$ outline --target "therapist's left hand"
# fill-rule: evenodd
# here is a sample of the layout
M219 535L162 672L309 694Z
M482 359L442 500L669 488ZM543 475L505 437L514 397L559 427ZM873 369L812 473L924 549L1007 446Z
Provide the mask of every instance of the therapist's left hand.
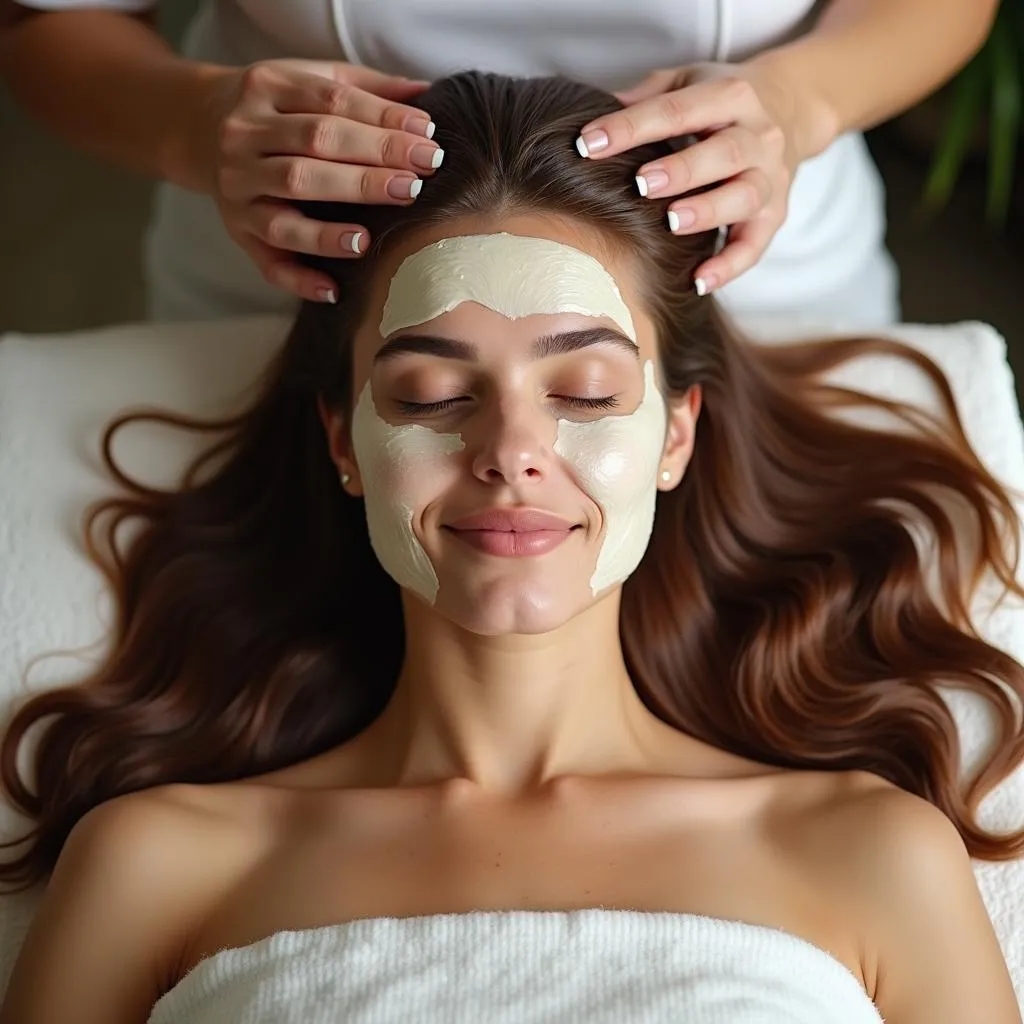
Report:
M655 200L718 183L716 187L670 204L668 229L682 236L726 225L729 229L725 247L694 270L695 287L701 295L721 287L755 265L786 218L790 188L798 163L822 149L832 140L828 112L821 101L804 94L775 69L751 64L709 63L655 71L635 87L615 94L627 107L583 126L576 147L593 159L614 155L642 144L692 134L701 140L680 151L637 168L639 192Z

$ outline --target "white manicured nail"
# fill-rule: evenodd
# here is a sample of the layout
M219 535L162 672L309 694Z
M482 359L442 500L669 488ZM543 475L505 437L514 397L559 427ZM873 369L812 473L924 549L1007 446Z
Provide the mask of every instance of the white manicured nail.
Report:
M705 282L702 278L695 278L694 283L695 289L698 296L703 296L707 294L707 286Z
M431 120L428 125L425 131L425 137L428 139L432 139L433 136L436 129L435 123Z
M444 158L445 151L439 147L434 153L431 160L431 165L433 169L439 168Z
M646 197L649 191L648 184L645 177L642 175L637 175L635 179L639 193L642 197Z
M350 243L352 251L358 253L361 251L363 232L355 232L351 237Z
M409 192L409 198L416 198L420 193L423 183L422 179L417 178L410 183Z
M575 144L577 150L581 157L589 157L589 151L585 142L581 136L577 137Z
M676 212L670 209L667 214L668 225L671 231L677 231L679 228L679 218Z

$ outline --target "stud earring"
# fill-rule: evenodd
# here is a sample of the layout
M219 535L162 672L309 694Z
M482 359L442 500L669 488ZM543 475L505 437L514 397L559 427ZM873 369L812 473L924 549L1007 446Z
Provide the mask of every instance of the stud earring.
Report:
M341 476L341 481L343 485L347 485L350 482L351 478L350 474L344 471Z
M663 482L670 482L672 477L670 471L665 470L661 474L661 478Z

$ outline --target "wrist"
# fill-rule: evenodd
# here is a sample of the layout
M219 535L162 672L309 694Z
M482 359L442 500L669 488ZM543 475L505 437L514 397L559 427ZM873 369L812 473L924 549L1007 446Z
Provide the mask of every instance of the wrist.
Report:
M161 108L168 113L158 158L160 175L164 179L189 190L210 194L214 189L216 130L212 123L214 99L223 80L238 74L236 68L181 59L168 67L164 85L168 101Z
M814 63L803 50L803 40L799 42L767 51L746 62L746 66L771 78L776 86L775 92L783 110L798 163L820 154L845 130L838 112L824 88L819 85L819 78L813 74Z

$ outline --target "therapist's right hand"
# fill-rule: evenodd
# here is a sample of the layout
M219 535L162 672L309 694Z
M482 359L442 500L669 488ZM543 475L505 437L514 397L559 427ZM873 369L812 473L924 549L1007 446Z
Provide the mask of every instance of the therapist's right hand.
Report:
M324 223L302 215L290 200L320 200L356 203L408 205L415 201L425 175L432 175L444 153L427 135L434 130L426 112L404 104L430 83L389 76L370 68L337 62L269 60L212 77L196 130L203 134L192 149L201 163L199 177L211 191L230 236L247 252L268 282L305 299L335 302L332 278L299 263L295 253L354 258L368 251L369 232L360 224Z

